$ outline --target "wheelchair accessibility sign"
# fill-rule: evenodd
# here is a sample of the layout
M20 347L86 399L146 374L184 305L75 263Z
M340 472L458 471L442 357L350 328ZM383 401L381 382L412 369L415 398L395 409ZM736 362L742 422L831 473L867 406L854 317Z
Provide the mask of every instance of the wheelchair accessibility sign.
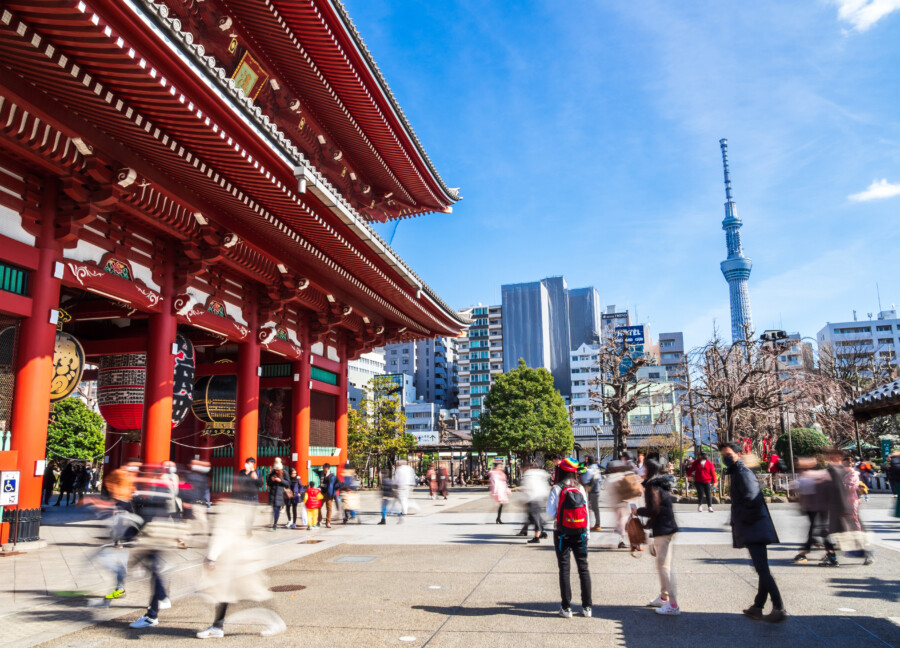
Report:
M17 505L18 503L20 476L20 471L2 471L0 474L0 505L4 506L11 505Z

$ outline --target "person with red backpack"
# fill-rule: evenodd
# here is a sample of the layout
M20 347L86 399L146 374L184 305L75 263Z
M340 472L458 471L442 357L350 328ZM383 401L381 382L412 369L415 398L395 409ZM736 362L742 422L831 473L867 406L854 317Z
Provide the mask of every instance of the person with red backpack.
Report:
M569 619L573 616L570 606L571 597L570 572L570 553L574 555L579 575L583 616L591 618L592 612L591 581L588 563L587 547L590 533L589 526L588 500L586 494L577 477L578 461L566 457L556 466L555 483L548 498L546 513L555 519L554 536L554 547L558 562L561 603L559 615Z

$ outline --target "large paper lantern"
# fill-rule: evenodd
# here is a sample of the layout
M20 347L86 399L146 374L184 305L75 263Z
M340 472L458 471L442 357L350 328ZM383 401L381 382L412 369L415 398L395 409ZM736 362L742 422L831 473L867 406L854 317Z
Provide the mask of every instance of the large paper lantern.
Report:
M177 427L185 418L190 410L193 394L193 386L195 374L195 359L193 346L189 339L179 334L176 339L178 350L175 356L173 394L172 427Z
M104 356L100 359L98 378L98 398L101 414L111 428L118 430L142 430L144 397L146 377L146 353ZM172 427L177 427L184 419L191 406L195 368L195 362L193 344L184 336L178 333L176 340L178 350L173 360L173 394Z
M106 421L109 427L116 430L138 430L142 428L144 394L146 377L146 354L141 353L102 356L100 360L98 376L98 400L100 413Z
M53 373L50 391L50 402L57 402L66 398L77 388L81 381L85 363L85 357L83 349L77 339L67 332L56 332Z
M203 376L194 387L194 398L190 408L198 419L206 424L204 434L234 434L236 414L237 376L232 374L227 375Z

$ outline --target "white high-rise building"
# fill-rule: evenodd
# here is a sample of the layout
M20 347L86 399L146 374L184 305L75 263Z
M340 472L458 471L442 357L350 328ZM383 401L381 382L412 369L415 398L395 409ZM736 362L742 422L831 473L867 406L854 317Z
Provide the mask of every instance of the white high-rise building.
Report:
M373 377L385 374L385 360L384 349L377 348L362 355L358 359L349 361L348 366L348 401L352 407L358 408L361 397L362 391Z
M484 399L488 393L496 375L503 372L504 357L501 306L478 306L460 311L472 320L472 324L458 341L459 399L459 430L471 430L477 425Z
M871 372L875 366L896 365L898 353L900 349L900 321L895 310L879 311L877 320L872 320L829 323L818 332L817 336L820 358L833 358L835 363L841 366L851 366L856 363L862 373ZM803 361L802 357L795 360L798 364Z

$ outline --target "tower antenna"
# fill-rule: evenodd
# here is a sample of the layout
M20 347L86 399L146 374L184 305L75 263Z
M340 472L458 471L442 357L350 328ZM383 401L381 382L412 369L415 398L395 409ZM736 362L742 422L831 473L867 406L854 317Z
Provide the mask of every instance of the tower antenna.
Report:
M736 205L733 199L727 151L727 138L719 141L722 154L726 200L725 205L725 218L721 226L726 233L727 259L720 264L721 270L729 286L732 333L732 341L736 343L746 339L748 333L752 333L752 317L749 299L748 282L752 266L751 260L744 256L741 243L740 230L742 222L737 215Z

